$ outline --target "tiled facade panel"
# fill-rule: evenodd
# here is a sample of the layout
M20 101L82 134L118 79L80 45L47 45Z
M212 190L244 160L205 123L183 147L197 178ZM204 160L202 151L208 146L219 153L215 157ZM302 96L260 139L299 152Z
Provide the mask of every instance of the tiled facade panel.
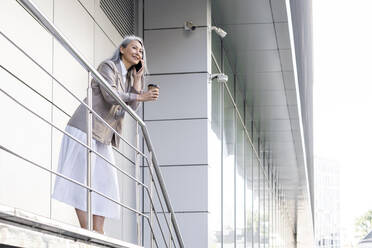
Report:
M208 213L179 213L175 216L179 222L179 226L183 236L185 243L185 247L192 247L199 248L208 247L207 236L208 238L208 227L207 223L208 219Z
M97 24L95 24L94 35L94 66L97 68L100 63L104 60L112 56L114 50L115 50L116 46L113 42L113 41L109 39L106 35L103 30L99 28Z
M95 18L94 19L96 24L99 25L100 29L102 29L107 36L113 43L117 45L122 41L122 37L116 29L103 11L100 7L100 0L89 0L85 0L85 2L92 2L94 1L94 14L91 15Z
M204 248L208 247L208 242L207 238L208 234L208 213L176 213L176 218L184 241L185 247L200 248ZM159 244L159 247L166 247L163 241L162 237L158 228L155 228L155 232L154 232ZM145 227L145 238L144 247L150 247L149 240L149 231L148 227ZM166 230L165 222L163 217L160 217L163 229ZM167 242L169 243L169 232L165 230L165 237ZM174 242L177 244L177 241ZM169 215L166 216L169 217Z
M164 0L153 1L149 0L144 0L145 8L145 21L144 28L147 29L172 28L179 27L183 27L184 21L192 21L194 25L199 26L205 26L210 24L210 18L208 15L208 1L191 0L187 1L179 0L172 1ZM165 11L170 10L172 11Z
M58 29L62 31L67 38L73 45L84 57L89 63L93 63L93 44L92 40L94 29L94 23L92 19L79 2L75 0L54 0L54 23Z
M145 105L144 120L174 119L197 118L207 118L207 87L208 73L201 73L199 74L193 74L177 75L179 74L150 76L146 79L150 83L157 83L160 87L160 98L155 102L150 102L143 104Z
M0 89L22 103L48 121L51 121L51 104L46 101L52 98L52 80L19 51L7 40L1 35L0 40L0 63L3 68L0 69ZM45 168L50 168L51 156L50 152L51 140L51 130L47 124L23 108L2 92L0 96L1 108L0 113L3 118L0 134L2 145ZM0 204L22 208L26 208L31 212L44 216L49 216L50 212L49 194L50 190L49 185L50 175L26 162L6 152L1 149L0 170ZM52 45L52 39L33 19L16 1L1 1L0 6L0 31L15 43L20 46L49 71L51 71ZM38 2L49 14L51 4ZM40 92L41 96L35 93L32 88Z
M208 166L173 166L161 167L161 171L167 188L167 191L172 202L172 206L176 212L185 211L201 211L206 212L208 209L208 194L207 190L208 182L207 175L208 177ZM145 182L149 182L149 173L146 166L145 171ZM145 211L149 212L149 203L145 200ZM156 209L160 209L160 204L156 199Z
M239 32L243 34L249 34L247 35L243 35L238 39L234 39L232 42L233 46L240 51L243 52L251 50L268 49L266 50L272 49L276 49L275 32L274 26L270 23L262 23L260 24L238 25L232 25L223 27L227 33L234 33Z
M208 71L210 71L210 44L210 35L207 27L210 23L210 0L198 1L194 0L188 1L150 1L144 0L144 41L147 49L148 63L150 75L147 79L148 83L158 83L160 87L160 96L158 101L145 103L144 108L144 118L152 139L159 163L162 167L164 178L171 201L175 209L185 246L197 248L208 247L208 216L206 212L208 208L208 105ZM184 31L183 26L185 21L191 21L198 27L193 31Z
M88 73L58 42L54 42L53 57L53 74L56 79L67 88L81 100L87 96L87 89L89 77L88 78ZM66 121L63 125L67 124L69 117L74 113L75 109L79 106L80 102L78 101L59 84L55 81L53 84L53 100L57 106L62 108L68 115Z
M93 0L80 0L79 2L81 3L84 8L86 8L87 11L92 15L94 15L95 11L95 2L97 1Z
M162 121L155 121L147 122L147 126L149 130L158 159L160 165L194 165L207 164L207 119L197 119L195 120Z
M1 150L0 153L0 172L1 170L0 179L1 180L0 187L0 205L11 206L20 209L27 209L27 211L44 217L48 217L50 213L50 202L49 198L50 194L49 182L50 178L49 174L42 170L29 164L29 163ZM36 144L36 149L40 148L40 144ZM12 187L9 186L10 180ZM41 140L45 142L45 139Z
M51 58L52 44L52 36L47 33L16 1L1 1L0 6L0 31L7 36L30 55L30 56L44 67L50 72L52 68ZM39 1L37 2L47 11L51 13L52 9L49 1ZM2 56L3 59L7 58L11 60L11 56Z
M50 213L49 191L50 193L49 183L50 175L44 171L19 158L1 150L0 169L0 204L20 208L26 208L31 212L48 217ZM5 108L1 108L0 112L2 116L8 116L2 120L2 127L0 131L1 145L42 166L49 169L51 157L50 152L50 144L51 130L47 124L24 109L2 93L1 92L0 103ZM5 90L9 89L9 94L18 100L27 99L26 103L31 109L50 121L50 117L51 105L39 98L26 87L20 83L6 72L2 70L0 72L1 90Z
M145 30L144 35L146 50L147 48L148 64L149 70L151 74L167 73L206 72L208 68L207 47L207 28L201 27L202 28L197 28L193 31L187 31L179 29Z

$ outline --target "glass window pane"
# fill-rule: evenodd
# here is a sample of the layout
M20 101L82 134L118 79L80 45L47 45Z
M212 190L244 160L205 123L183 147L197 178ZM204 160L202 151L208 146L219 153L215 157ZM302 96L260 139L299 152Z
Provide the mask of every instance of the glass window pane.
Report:
M264 224L265 220L264 216L265 200L265 193L264 195L265 189L264 191L265 183L264 185L265 179L262 167L260 167L260 190L259 194L260 200L260 214L259 225L260 241L260 245L259 247L263 248L264 246Z
M234 201L235 175L235 118L234 107L232 103L231 98L224 87L224 111L223 150L223 248L234 247L235 230L234 229L235 224L234 221L235 210Z
M265 234L264 243L264 247L267 248L269 244L269 203L270 205L269 197L269 193L268 182L266 178L265 179L265 205L264 222L264 236Z
M232 69L231 64L227 56L226 57L226 53L224 53L223 56L224 60L223 61L223 72L228 76L228 80L227 85L231 94L233 98L235 98L234 91L234 74Z
M209 224L209 241L208 243L210 248L217 248L222 246L221 243L222 239L221 234L221 173L221 112L222 110L220 93L222 85L214 80L211 85L212 96L211 101L212 108L211 117L211 127L208 134L209 145L208 146L208 159L209 163L208 178L208 188L210 189L208 195L209 216L208 220Z
M253 164L253 246L254 248L258 248L259 246L259 184L260 178L258 161L254 155Z
M242 85L241 85L239 81L236 83L235 92L236 90L235 95L236 95L235 100L237 107L241 117L243 120L244 122L244 89Z
M244 132L243 125L240 120L236 116L236 128L237 126L236 133L236 248L244 248L245 246L245 198L244 200L245 194L245 177L244 154L244 136L245 138Z
M253 166L252 162L253 158L252 148L247 136L245 134L244 141L244 153L245 175L245 199L246 233L246 248L252 248L253 236L253 181Z
M251 110L247 102L245 102L245 125L247 130L249 134L250 139L252 140L253 131L252 124L252 115L250 111L251 111Z
M220 140L220 134L221 110L220 103L221 105L220 95L221 87L221 83L216 82L216 79L214 79L211 84L211 101L210 105L211 109L211 127L214 132L219 138ZM212 73L219 73L219 72L214 62L212 60Z
M221 66L221 40L219 36L214 32L212 32L212 53L214 57L219 68L223 68ZM213 57L212 60L213 62Z
M269 248L272 248L273 246L273 199L273 188L272 177L270 177L269 190Z
M254 120L253 119L252 126L252 136L251 136L254 148L258 153L259 151L259 133L257 129L258 122Z

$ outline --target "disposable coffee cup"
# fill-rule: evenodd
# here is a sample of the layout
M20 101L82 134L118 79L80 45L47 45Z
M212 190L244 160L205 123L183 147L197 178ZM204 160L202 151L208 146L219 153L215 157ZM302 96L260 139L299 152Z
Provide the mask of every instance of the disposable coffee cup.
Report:
M159 89L160 88L158 84L148 84L148 90L151 90L155 88Z

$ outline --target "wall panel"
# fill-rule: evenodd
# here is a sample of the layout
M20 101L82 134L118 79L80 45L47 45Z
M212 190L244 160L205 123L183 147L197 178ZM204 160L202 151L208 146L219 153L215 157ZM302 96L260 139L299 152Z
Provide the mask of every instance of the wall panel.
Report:
M164 121L156 121L146 122L149 129L158 159L160 165L177 165L200 164L207 164L207 120L203 119L197 120Z
M164 73L202 72L206 72L208 70L207 48L207 28L197 28L196 30L191 32L180 29L173 29L151 30L145 31L144 35L145 37L145 44L147 49L148 63L149 69L151 74Z
M158 100L154 102L146 102L145 105L144 119L147 120L174 119L197 118L207 118L207 86L208 74L204 73L202 74L172 75L149 76L146 81L150 83L157 83L160 87L160 96Z

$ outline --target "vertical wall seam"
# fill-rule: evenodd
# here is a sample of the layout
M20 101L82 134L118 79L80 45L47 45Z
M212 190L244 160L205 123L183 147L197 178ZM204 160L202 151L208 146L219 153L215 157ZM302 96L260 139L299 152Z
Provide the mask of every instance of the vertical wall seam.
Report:
M52 218L52 194L53 186L52 184L53 180L53 176L51 172L50 174L50 197L49 202L50 200L49 207L49 216L51 220ZM53 170L53 128L51 125L51 142L50 153L51 151L50 169ZM52 45L51 62L51 74L54 75L54 39L55 38L51 37L52 41L51 47ZM51 99L53 103L54 101L54 81L55 80L51 79L52 83L51 92ZM54 19L55 13L54 15L55 4L55 0L53 0L52 3L52 21L54 24ZM51 108L51 121L53 124L54 120L54 116L53 114L54 108L52 103Z

